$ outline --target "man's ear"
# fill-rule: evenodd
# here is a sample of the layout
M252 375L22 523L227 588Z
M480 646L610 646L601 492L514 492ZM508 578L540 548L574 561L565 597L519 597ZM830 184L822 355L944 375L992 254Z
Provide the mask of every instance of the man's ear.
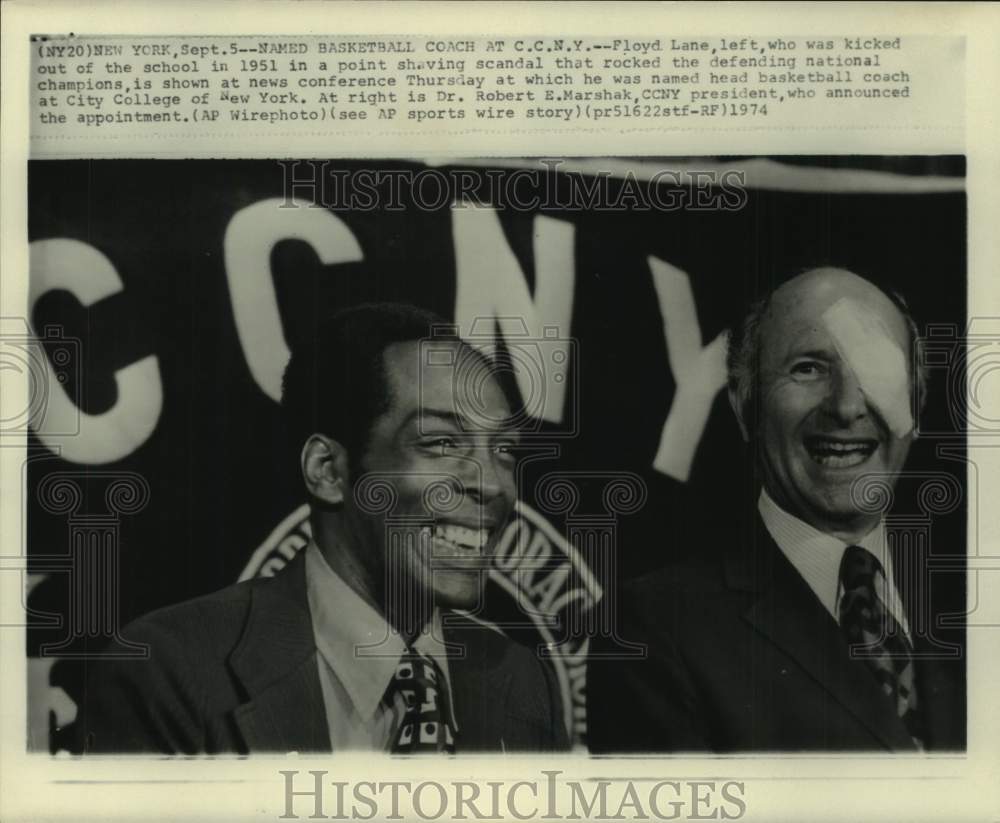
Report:
M744 405L743 400L735 389L730 387L727 392L729 402L737 421L744 442L749 442L749 432L747 422L744 418Z
M312 497L330 505L341 505L344 501L350 480L348 467L349 463L346 449L336 440L320 434L313 434L305 442L300 457L301 470L306 488Z

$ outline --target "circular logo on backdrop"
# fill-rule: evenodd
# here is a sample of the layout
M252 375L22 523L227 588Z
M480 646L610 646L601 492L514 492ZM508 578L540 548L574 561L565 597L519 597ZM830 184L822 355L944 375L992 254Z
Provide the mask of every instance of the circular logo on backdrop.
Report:
M498 542L489 576L485 610L490 625L522 643L535 645L551 661L561 688L566 725L576 746L583 746L586 735L586 699L585 690L588 641L584 632L572 630L581 625L579 615L592 609L601 598L601 587L579 553L549 521L528 505L519 501L514 514ZM279 523L254 552L239 577L240 581L256 577L274 576L311 541L308 504L302 504Z

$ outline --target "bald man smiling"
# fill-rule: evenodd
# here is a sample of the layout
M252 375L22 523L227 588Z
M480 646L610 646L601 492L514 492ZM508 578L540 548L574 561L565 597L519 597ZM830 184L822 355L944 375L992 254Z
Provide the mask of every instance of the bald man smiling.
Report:
M614 712L591 712L590 746L593 752L739 751L907 751L956 750L965 747L965 708L960 661L942 660L924 631L928 590L899 585L915 578L904 554L891 552L883 516L864 489L895 487L914 438L913 411L923 404L926 380L913 355L918 331L903 300L843 268L817 268L790 279L752 307L731 336L727 362L729 398L739 426L755 457L757 484L753 522L733 546L640 579L621 597L625 611L617 636L647 645L646 659L609 661L601 638L595 639L589 686L590 705L625 706L638 723L626 723Z

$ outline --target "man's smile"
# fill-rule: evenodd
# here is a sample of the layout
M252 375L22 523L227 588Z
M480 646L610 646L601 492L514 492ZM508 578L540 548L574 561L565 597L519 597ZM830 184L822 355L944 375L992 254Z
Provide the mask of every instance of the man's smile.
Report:
M477 558L483 556L494 531L492 528L475 528L453 523L438 522L433 525L424 526L421 530L422 538L431 540L432 556L437 557L466 558Z
M854 468L866 462L878 449L878 440L874 438L849 438L820 435L805 436L804 445L811 459L825 468L834 469Z

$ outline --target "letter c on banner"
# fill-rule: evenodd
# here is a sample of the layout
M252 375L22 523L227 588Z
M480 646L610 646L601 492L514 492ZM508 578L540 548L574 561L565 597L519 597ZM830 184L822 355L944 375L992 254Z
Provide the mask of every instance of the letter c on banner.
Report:
M39 358L44 364L48 388L46 409L36 426L36 434L46 447L72 462L91 465L113 462L130 454L145 442L154 430L162 408L162 388L156 356L150 355L114 373L119 399L109 411L96 415L86 414L75 405L60 383L45 355ZM54 289L67 289L86 307L122 291L122 282L114 266L100 251L84 242L67 238L55 238L32 242L30 250L29 318L33 316L35 307L41 296Z
M225 265L237 331L247 364L254 379L264 392L275 401L280 401L282 375L290 353L283 333L270 264L271 251L278 242L289 239L303 240L311 245L324 265L359 261L364 258L360 246L348 227L335 215L324 209L308 208L309 203L293 199L294 209L282 198L271 198L246 207L235 214L226 229L224 241Z

